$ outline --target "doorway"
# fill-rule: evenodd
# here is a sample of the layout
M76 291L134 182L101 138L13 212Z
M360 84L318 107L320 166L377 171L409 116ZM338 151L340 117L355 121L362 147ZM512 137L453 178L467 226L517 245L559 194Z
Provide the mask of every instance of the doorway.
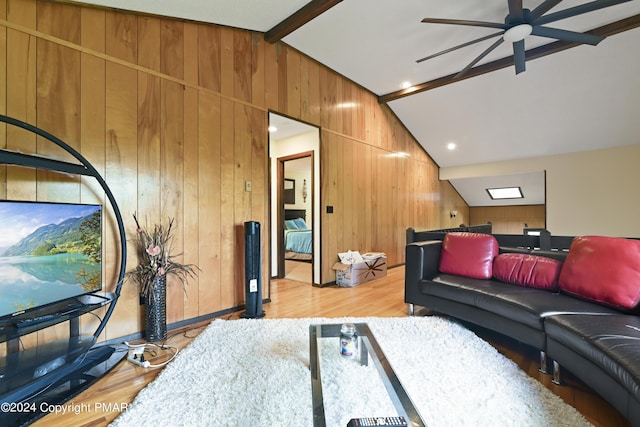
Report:
M284 224L282 231L279 235L279 247L278 270L281 277L306 283L311 283L313 279L312 272L312 266L314 257L313 246L313 232L312 228L313 220L313 190L313 165L314 155L313 150L278 159L278 182L283 184L281 194L278 203L280 207L280 219L278 225Z
M318 284L320 280L320 254L319 187L319 147L319 128L270 112L269 117L269 148L271 168L270 179L270 216L271 278L286 278L311 284Z

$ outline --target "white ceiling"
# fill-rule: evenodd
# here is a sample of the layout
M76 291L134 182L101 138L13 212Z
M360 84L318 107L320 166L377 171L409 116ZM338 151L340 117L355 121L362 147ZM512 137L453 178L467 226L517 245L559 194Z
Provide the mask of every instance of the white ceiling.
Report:
M313 130L317 130L317 128L301 122L273 113L269 113L269 118L270 138L279 140L291 137L297 135L309 132Z
M496 176L488 176L460 179L450 179L451 183L470 206L504 206L518 204L524 204L517 200L510 199L504 200L492 200L486 190L493 188L514 187L520 187L522 193L526 204L535 205L545 203L545 173L541 171L539 172L533 172L517 174Z
M527 71L517 76L511 67L389 102L389 106L441 168L605 148L640 144L640 27L608 38L596 46L581 46L527 62ZM496 39L489 40L418 64L417 59L497 31L474 27L420 23L423 17L503 22L508 12L507 0L344 0L283 39L288 44L340 73L378 95L398 91L403 81L419 84L459 71ZM307 0L139 0L96 0L87 2L104 6L200 21L265 32L306 4ZM632 1L547 25L552 27L582 32L640 13L640 0ZM544 203L544 173L492 177L495 186L526 185L524 204L537 204L527 194L541 194ZM487 177L451 181L470 206L494 205L486 196ZM504 43L479 64L512 55L511 47ZM590 0L565 0L548 13L586 3ZM525 41L527 49L553 40L530 36ZM524 1L522 6L533 10L542 0ZM451 141L458 145L452 152L445 146Z

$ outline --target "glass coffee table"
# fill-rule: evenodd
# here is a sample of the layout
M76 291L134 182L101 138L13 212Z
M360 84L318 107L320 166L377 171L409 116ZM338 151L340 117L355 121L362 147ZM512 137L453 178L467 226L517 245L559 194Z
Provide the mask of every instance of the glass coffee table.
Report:
M315 427L358 425L395 425L382 423L382 418L389 417L389 420L404 420L408 426L426 426L407 394L370 329L366 323L355 323L358 345L356 355L347 358L341 354L341 324L310 324L310 365L312 389L313 417ZM366 419L355 422L349 420Z

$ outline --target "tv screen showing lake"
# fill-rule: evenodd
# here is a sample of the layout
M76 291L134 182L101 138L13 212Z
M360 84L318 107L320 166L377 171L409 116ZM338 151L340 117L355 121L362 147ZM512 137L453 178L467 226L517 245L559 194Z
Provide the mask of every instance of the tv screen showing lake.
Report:
M0 276L3 280L0 284L0 316L35 307L89 292L95 289L95 283L82 281L82 277L92 277L100 272L100 266L82 254L67 253L58 255L5 257L0 258Z
M3 232L0 238L0 317L30 309L101 289L101 235L102 231L101 216L101 205L91 205L0 201L0 226Z

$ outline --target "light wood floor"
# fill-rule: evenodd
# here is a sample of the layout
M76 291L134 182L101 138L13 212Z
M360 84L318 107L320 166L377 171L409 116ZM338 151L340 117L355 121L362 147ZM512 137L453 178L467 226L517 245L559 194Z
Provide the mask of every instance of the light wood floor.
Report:
M263 305L268 318L328 317L357 316L398 317L407 315L406 306L403 302L404 267L389 269L387 277L352 288L341 288L335 287L317 288L304 283L288 280L273 281L271 285L271 303ZM155 378L160 369L146 369L135 366L125 360L89 389L72 400L79 412L64 415L50 414L36 422L33 426L105 426L119 415L116 406L122 407L131 402L139 391ZM575 379L568 376L568 386L557 386L551 383L550 376L537 372L537 353L512 341L478 332L480 336L485 336L498 350L516 362L525 371L573 406L597 427L629 426L626 421L612 407ZM169 333L166 344L183 348L206 327L208 322ZM160 354L150 361L158 364L165 356ZM227 319L238 319L240 312L223 317Z
M312 277L312 264L309 262L305 262L289 260L285 260L285 278L291 280L307 283L311 283Z

